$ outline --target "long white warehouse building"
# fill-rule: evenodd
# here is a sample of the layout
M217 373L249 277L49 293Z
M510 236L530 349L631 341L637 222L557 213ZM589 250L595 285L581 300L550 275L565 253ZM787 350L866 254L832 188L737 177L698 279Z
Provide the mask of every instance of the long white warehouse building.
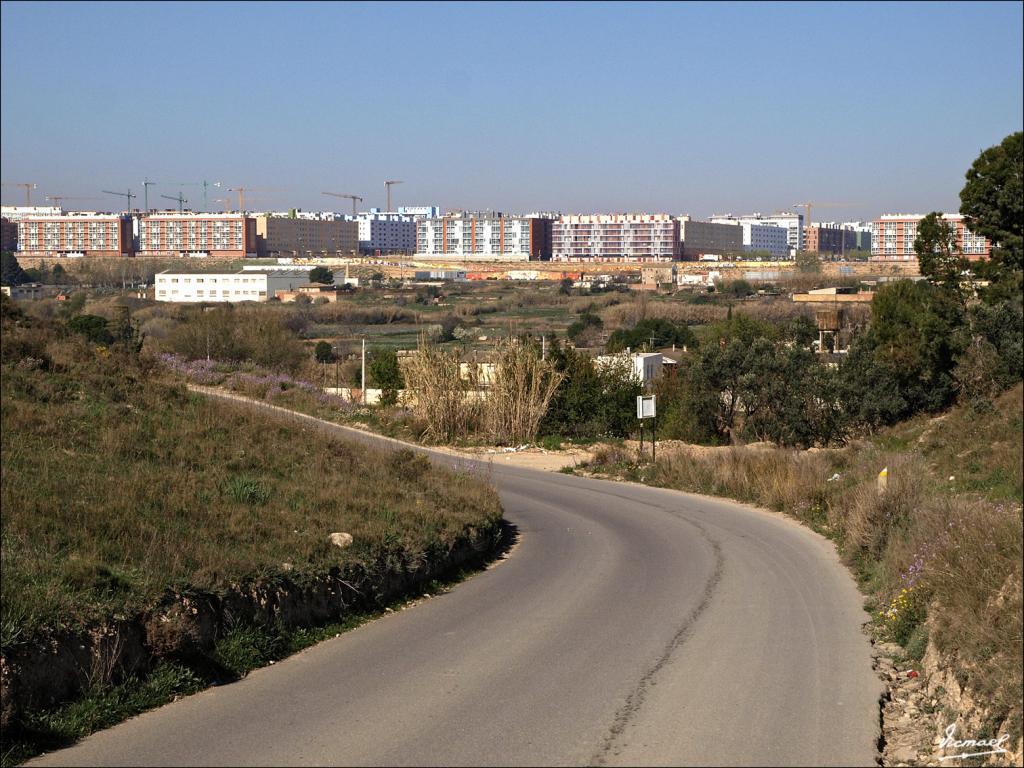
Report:
M155 297L156 301L183 303L265 301L274 298L277 292L292 290L309 283L309 269L255 271L252 267L235 272L227 273L191 273L164 271L155 275Z

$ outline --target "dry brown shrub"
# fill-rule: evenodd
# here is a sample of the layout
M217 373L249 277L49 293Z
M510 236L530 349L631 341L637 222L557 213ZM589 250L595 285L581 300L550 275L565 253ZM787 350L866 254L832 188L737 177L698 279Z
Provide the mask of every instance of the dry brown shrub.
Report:
M917 521L916 549L924 554L923 584L935 601L930 617L931 636L939 650L956 658L971 690L992 704L997 715L1009 715L1020 728L1021 703L1020 692L1024 684L1021 629L1024 618L1022 607L1022 543L1024 536L1021 507L1011 503L997 504L959 499L954 502L932 504L922 510Z
M475 382L472 367L469 379L463 379L460 374L460 361L458 352L441 350L424 335L420 339L419 347L403 366L406 387L412 394L410 404L416 417L426 425L423 435L425 439L441 442L451 442L470 433L480 421L480 401L473 396Z
M542 360L535 347L519 339L511 338L499 341L494 379L483 407L488 431L492 440L498 445L531 443L535 440L541 420L547 411L550 401L565 375L556 371L551 362Z
M642 315L648 318L663 318L677 323L696 324L705 324L725 319L728 311L727 307L707 304L698 305L681 302L647 302L646 307L640 308L632 303L615 305L604 309L599 313L606 326L611 328L634 325Z
M857 484L838 502L844 511L842 523L848 548L853 551L862 552L874 558L881 558L891 544L896 544L906 531L918 525L916 518L927 497L927 466L917 455L895 454L878 454L874 459L877 468L864 466L860 468L862 476ZM877 474L883 467L889 468L886 489L879 491Z

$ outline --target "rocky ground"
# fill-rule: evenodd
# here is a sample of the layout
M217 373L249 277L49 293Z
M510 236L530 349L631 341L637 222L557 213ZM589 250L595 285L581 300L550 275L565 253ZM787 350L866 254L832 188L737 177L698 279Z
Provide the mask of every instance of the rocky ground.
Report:
M880 702L882 730L881 763L886 766L956 766L975 765L1018 766L1023 764L1021 739L1014 744L1008 737L1000 745L1008 751L1004 753L957 759L958 754L981 752L991 750L988 746L968 747L945 746L942 742L947 728L955 724L955 737L960 740L1003 736L1003 729L995 734L983 734L983 723L986 715L957 684L942 662L934 647L930 645L922 661L918 663L906 659L900 646L894 643L876 642L873 647L875 669L887 687Z

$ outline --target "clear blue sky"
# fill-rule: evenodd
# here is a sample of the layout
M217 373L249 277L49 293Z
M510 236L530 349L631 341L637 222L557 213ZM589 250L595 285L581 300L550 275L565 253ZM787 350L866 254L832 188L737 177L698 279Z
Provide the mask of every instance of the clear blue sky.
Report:
M165 183L150 194L177 194L176 182L207 180L269 189L246 206L347 210L348 202L321 196L323 190L361 194L366 206L383 205L383 180L402 179L394 203L517 211L714 213L776 210L806 199L854 204L820 212L820 218L870 218L884 211L956 210L964 173L979 151L1022 127L1022 7L1021 3L905 4L345 4L251 3L187 4L2 3L1 151L3 182L37 182L36 202L48 193L101 197L74 207L116 207L101 189L141 189L144 176ZM4 187L3 202L23 201L23 189ZM200 187L180 187L201 206Z

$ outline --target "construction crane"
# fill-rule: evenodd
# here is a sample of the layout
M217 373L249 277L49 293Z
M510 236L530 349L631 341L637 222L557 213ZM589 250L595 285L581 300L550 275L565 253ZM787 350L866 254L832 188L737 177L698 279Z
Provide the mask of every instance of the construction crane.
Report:
M127 208L128 212L132 210L131 206L131 202L133 198L137 198L137 195L132 193L130 187L126 193L118 192L114 191L102 190L103 194L109 194L122 197L126 197L128 202Z
M811 214L812 206L820 208L847 208L862 205L862 203L849 203L817 202L809 201L800 203L793 204L792 208L798 208L803 207L805 210L805 222L804 226L811 226ZM841 255L845 256L845 236L840 234L841 250ZM804 242L799 242L801 250L804 246Z
M239 211L244 213L245 209L244 204L244 197L246 192L258 192L273 191L273 188L259 188L238 186L240 187L230 188L229 187L228 192L237 192L239 197Z
M329 192L322 192L323 195L333 196L334 197L352 199L353 215L354 217L357 213L357 201L362 202L364 198L355 195Z
M170 186L201 186L203 189L203 211L207 211L207 196L209 187L221 187L221 182L209 182L205 180L200 182L182 182L173 184Z
M149 181L147 176L143 183L144 189L144 197L145 211L147 214L150 210L148 204L148 187L156 184L156 182Z
M862 203L844 203L814 202L810 201L793 204L793 208L803 207L805 210L805 226L811 226L811 212L812 206L820 208L847 208L862 205Z
M396 180L386 180L385 184L387 207L387 212L391 212L392 208L391 203L391 186L403 183L402 181Z
M161 195L161 197L166 199L173 200L178 202L179 208L179 213L183 211L184 204L188 202L179 191L179 195L177 197L173 197L165 195Z
M38 188L36 183L2 183L2 186L10 186L21 187L25 189L26 197L26 206L31 206L31 190Z

